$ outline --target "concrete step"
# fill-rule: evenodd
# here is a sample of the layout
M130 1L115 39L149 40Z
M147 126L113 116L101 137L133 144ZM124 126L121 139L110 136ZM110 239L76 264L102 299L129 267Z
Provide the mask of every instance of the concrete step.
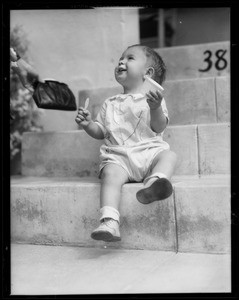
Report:
M222 42L200 44L183 46L171 47L155 49L162 57L167 67L167 76L168 80L183 79L189 78L212 77L229 75L230 71L230 41L226 41Z
M164 293L227 293L231 292L231 259L230 255L201 254L177 253L156 251L95 248L73 247L53 247L37 245L11 244L11 295L15 296L20 295L62 295L101 294Z
M230 122L230 77L219 77L215 78L211 77L212 78L193 79L169 81L165 82L165 98L167 102L167 107L169 112L170 122L172 125L179 124L200 124L205 123Z
M165 91L164 95L169 113L170 121L170 125L197 124L205 123L230 122L230 76L225 77L212 77L192 79L176 80L166 81L164 85ZM79 92L79 106L84 106L85 100L88 96L90 99L89 109L92 113L92 117L95 118L99 110L105 99L111 96L122 92L122 88L118 87L113 88L105 88L89 90L84 90Z
M98 171L99 151L102 141L94 139L89 136L82 130L77 131L29 133L24 133L22 143L22 174L26 176L75 176L79 177L90 176L97 176ZM218 123L216 124L188 125L174 126L169 126L165 131L164 138L170 145L172 150L176 152L178 156L178 164L175 173L176 175L217 174L230 174L230 123Z
M174 193L167 200L155 202L149 205L143 205L137 201L135 194L144 185L140 183L130 183L123 186L120 209L121 217L121 242L109 243L91 240L90 233L99 225L99 206L100 182L95 178L61 178L11 177L11 237L13 242L18 242L38 244L92 246L103 245L114 248L123 249L142 249L187 252L220 253L230 253L230 177L225 176L206 176L199 178L195 176L178 176L173 179Z

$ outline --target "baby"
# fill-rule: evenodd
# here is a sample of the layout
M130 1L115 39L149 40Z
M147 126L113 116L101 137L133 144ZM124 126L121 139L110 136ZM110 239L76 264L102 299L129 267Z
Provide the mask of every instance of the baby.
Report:
M144 182L144 188L137 192L136 197L140 203L147 204L168 198L172 193L173 189L170 180L176 164L176 154L170 150L169 145L163 139L163 133L169 121L167 107L161 91L150 91L144 95L142 91L145 75L150 77L160 84L165 80L166 69L162 58L151 48L141 45L134 45L127 48L123 53L115 70L115 77L118 83L122 85L124 92L109 98L105 100L95 120L92 120L90 112L81 106L78 110L76 121L91 137L105 140L100 150L100 177L101 181L100 202L100 225L92 232L91 237L96 240L111 241L117 241L121 240L119 231L120 217L119 207L122 187L125 183L134 182Z

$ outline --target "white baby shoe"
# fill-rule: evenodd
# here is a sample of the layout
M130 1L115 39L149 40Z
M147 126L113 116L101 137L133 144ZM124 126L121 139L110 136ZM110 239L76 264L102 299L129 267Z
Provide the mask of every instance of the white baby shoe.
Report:
M119 224L116 220L109 218L107 218L103 220L103 221L98 228L97 228L92 232L91 237L96 240L101 240L107 242L111 242L120 241L121 239L119 229Z

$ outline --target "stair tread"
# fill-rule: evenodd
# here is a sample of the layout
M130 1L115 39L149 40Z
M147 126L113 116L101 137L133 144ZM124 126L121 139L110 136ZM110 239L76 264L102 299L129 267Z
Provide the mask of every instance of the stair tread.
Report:
M90 185L95 186L95 184L100 184L100 180L96 177L44 177L22 176L11 176L11 185L17 186L19 185L23 186L27 185L31 186L38 185L36 186L43 185L56 185L60 186L68 185L66 186L73 185ZM173 176L172 181L173 185L181 186L185 186L210 185L216 184L217 185L224 185L228 186L230 183L230 174L217 174L215 175L206 175L202 176L194 175L183 175ZM123 186L129 186L142 185L142 183L128 183Z
M220 76L208 76L204 77L192 78L183 78L169 79L164 82L180 82L197 81L204 81L212 79L225 78L230 78L230 74L226 75Z

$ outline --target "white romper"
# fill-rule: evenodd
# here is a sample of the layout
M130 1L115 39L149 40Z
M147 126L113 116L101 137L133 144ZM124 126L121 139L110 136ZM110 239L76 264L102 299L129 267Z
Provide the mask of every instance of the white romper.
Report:
M127 171L130 181L139 182L143 181L149 174L151 170L151 165L156 155L162 151L170 149L169 145L163 139L163 132L159 133L154 132L150 126L150 109L145 97L141 94L119 94L105 100L97 116L95 121L103 131L104 135L104 143L100 149L100 173L107 163L114 163L119 165ZM165 100L163 99L161 104L163 112L169 121Z

